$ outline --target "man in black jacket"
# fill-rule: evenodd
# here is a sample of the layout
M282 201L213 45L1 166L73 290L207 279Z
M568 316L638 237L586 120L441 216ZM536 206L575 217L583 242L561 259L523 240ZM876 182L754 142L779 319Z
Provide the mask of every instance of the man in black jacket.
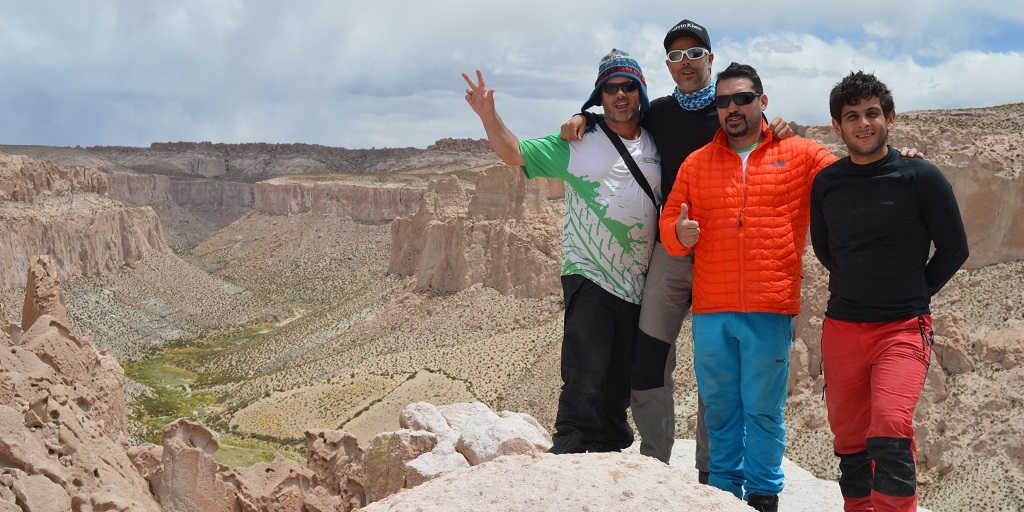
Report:
M676 340L690 308L693 256L669 257L660 242L655 245L644 291L632 371L630 409L641 438L640 452L668 463L675 438L675 423L673 373L676 366ZM664 40L667 67L676 85L672 94L655 99L641 119L641 126L651 133L662 159L662 186L666 197L675 180L679 167L689 154L710 142L720 126L718 111L713 104L716 93L711 71L714 57L707 29L691 20L684 19L669 29ZM695 463L701 483L708 483L709 442L704 421L704 406L698 395ZM561 137L567 140L580 140L584 130L593 127L595 119L586 120L579 113L562 126ZM777 116L770 125L777 138L792 136L792 129Z
M834 451L840 459L840 485L847 511L878 510L917 511L916 449L914 441L913 414L925 382L932 340L930 298L942 288L967 259L969 251L965 230L952 188L937 167L922 159L902 158L886 143L896 116L891 91L873 75L855 71L843 79L830 93L830 107L833 128L846 145L850 155L822 170L813 181L811 204L811 238L815 255L829 272L829 297L822 334L822 352L829 425L834 435Z

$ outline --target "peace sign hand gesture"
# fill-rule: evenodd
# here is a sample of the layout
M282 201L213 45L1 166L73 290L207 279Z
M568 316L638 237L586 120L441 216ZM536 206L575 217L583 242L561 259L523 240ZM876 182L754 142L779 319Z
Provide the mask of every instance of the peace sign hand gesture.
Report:
M476 84L466 72L461 74L469 86L466 90L466 94L465 99L477 115L482 118L495 114L495 106L493 97L494 89L487 90L484 78L480 70L476 70L477 80Z

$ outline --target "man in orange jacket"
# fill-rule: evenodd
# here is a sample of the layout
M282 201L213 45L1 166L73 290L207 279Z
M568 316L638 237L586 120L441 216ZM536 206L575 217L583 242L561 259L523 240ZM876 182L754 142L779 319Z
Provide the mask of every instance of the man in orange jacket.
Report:
M660 220L662 242L670 255L679 256L695 251L692 310L696 377L706 408L705 420L711 441L710 484L745 499L757 510L776 511L783 482L781 463L785 447L784 406L786 398L793 316L799 313L803 249L808 231L810 187L815 173L837 159L817 142L799 137L776 139L761 116L768 103L760 78L751 66L734 63L717 75L716 105L721 128L711 143L690 155L682 164Z

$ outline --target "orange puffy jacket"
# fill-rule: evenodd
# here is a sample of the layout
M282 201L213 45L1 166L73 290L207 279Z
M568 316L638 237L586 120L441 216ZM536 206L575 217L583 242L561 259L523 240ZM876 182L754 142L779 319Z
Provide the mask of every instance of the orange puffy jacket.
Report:
M692 309L694 313L741 312L799 313L803 255L808 231L811 182L817 172L838 159L825 148L812 140L796 137L775 139L762 120L763 142L749 154L745 181L741 158L728 145L726 135L720 128L712 142L691 154L682 164L659 221L662 242L670 255L686 255L690 250L681 245L676 235L675 224L681 212L680 204L687 203L690 218L699 222L700 232L695 251Z

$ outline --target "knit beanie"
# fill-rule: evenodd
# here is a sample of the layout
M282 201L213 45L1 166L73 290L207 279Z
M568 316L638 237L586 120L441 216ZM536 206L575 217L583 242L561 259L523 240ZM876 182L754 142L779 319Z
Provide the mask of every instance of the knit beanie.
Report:
M599 65L599 71L594 90L582 107L582 111L592 106L601 105L601 86L612 77L623 76L638 81L640 85L640 113L646 111L650 105L647 90L646 83L639 65L628 53L613 48L610 53L602 58Z

